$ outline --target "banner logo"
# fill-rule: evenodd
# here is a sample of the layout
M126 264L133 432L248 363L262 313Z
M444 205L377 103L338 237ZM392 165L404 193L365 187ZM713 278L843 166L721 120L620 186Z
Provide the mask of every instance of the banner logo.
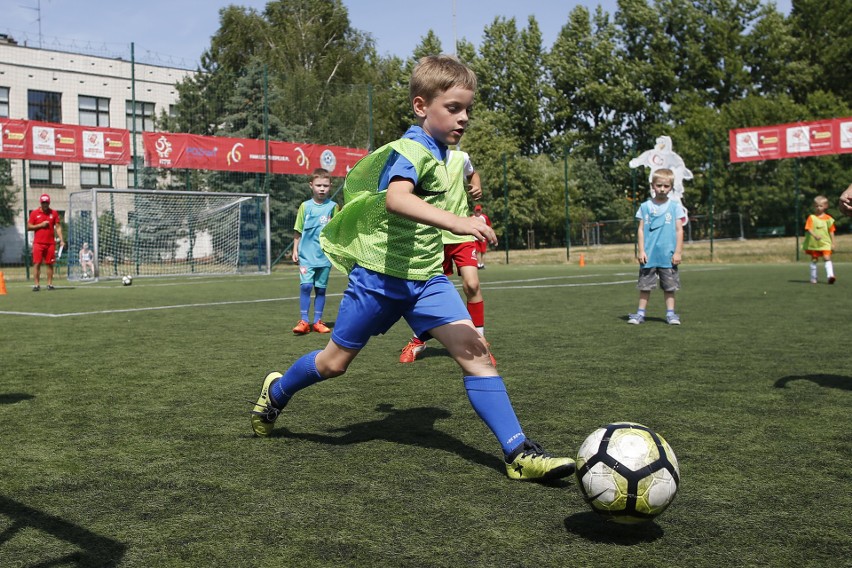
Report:
M172 145L169 141L165 136L161 136L155 143L155 149L160 158L168 158L172 151Z
M309 167L309 160L305 153L301 147L296 147L295 150L298 154L296 161L297 165L306 169L310 168Z
M320 161L321 167L325 169L329 172L333 172L336 166L336 158L334 154L331 150L327 149L322 152L320 157Z
M227 163L229 166L233 163L238 163L241 159L241 154L238 149L243 147L243 143L235 143L231 150L228 153L226 157L227 159Z

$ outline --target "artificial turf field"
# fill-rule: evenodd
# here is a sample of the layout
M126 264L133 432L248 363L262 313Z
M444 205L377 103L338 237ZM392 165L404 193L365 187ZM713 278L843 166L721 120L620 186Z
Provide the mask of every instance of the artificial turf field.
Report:
M637 301L634 266L491 266L481 274L486 302L486 331L525 433L556 455L574 455L586 435L609 421L640 421L665 436L678 456L683 484L671 508L653 522L627 527L603 521L588 509L573 479L541 486L507 480L496 442L468 405L459 370L436 343L413 365L400 365L397 356L411 334L404 322L370 343L345 375L300 392L283 413L272 439L251 438L248 414L267 370L284 370L296 357L325 345L328 335L293 336L290 330L298 318L298 277L291 268L265 277L135 280L131 288L112 282L32 292L25 283L9 283L0 310L0 567L338 566L393 567L707 566L840 566L852 563L852 367L848 359L852 325L852 265L836 262L837 284L808 284L806 263L777 265L684 265L677 308L684 325L665 325L662 294L654 291L645 325L625 324ZM346 278L334 272L325 320L333 323Z

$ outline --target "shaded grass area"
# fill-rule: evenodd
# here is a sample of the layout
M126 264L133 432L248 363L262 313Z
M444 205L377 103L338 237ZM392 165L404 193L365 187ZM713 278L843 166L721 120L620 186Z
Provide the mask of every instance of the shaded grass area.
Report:
M347 374L297 394L271 439L251 438L247 412L267 371L284 368L297 357L326 343L327 336L294 337L290 331L298 316L298 279L291 273L262 277L137 281L128 289L109 283L35 294L21 283L0 300L0 311L85 315L49 317L0 314L0 480L0 557L2 566L252 566L260 564L311 566L832 566L852 552L852 514L843 495L851 480L852 456L846 428L852 408L852 377L846 357L852 301L850 264L837 263L837 285L808 285L806 265L685 265L677 304L683 326L665 326L661 293L652 294L647 323L636 327L625 323L637 300L633 266L490 266L482 274L487 310L487 333L526 434L557 454L574 454L586 435L605 423L624 419L644 423L667 437L681 462L682 487L673 505L657 521L632 528L601 521L588 510L573 480L540 486L506 480L496 442L468 405L457 367L435 343L415 365L400 365L396 359L410 332L403 323L370 343ZM334 323L339 297L330 296L326 319ZM336 272L329 293L341 293L346 280Z

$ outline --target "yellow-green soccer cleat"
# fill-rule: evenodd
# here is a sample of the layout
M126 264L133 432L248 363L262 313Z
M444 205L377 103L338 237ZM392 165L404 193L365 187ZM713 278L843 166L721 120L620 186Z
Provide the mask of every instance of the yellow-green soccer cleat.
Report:
M269 436L274 426L274 423L280 413L281 410L273 406L269 394L269 390L274 382L280 378L283 374L276 372L270 372L264 379L260 395L251 412L251 423L255 436L265 437Z
M505 459L508 478L525 481L545 481L567 477L573 474L576 467L575 460L568 458L556 458L546 453L539 444L527 439Z

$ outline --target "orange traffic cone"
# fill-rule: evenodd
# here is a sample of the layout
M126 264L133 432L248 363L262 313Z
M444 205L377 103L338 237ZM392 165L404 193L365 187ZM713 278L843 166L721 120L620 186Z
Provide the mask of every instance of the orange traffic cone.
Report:
M0 272L0 295L6 295L7 293L4 274L1 270Z
M586 266L585 265L585 261L584 254L580 254L579 262L579 266L582 267Z

